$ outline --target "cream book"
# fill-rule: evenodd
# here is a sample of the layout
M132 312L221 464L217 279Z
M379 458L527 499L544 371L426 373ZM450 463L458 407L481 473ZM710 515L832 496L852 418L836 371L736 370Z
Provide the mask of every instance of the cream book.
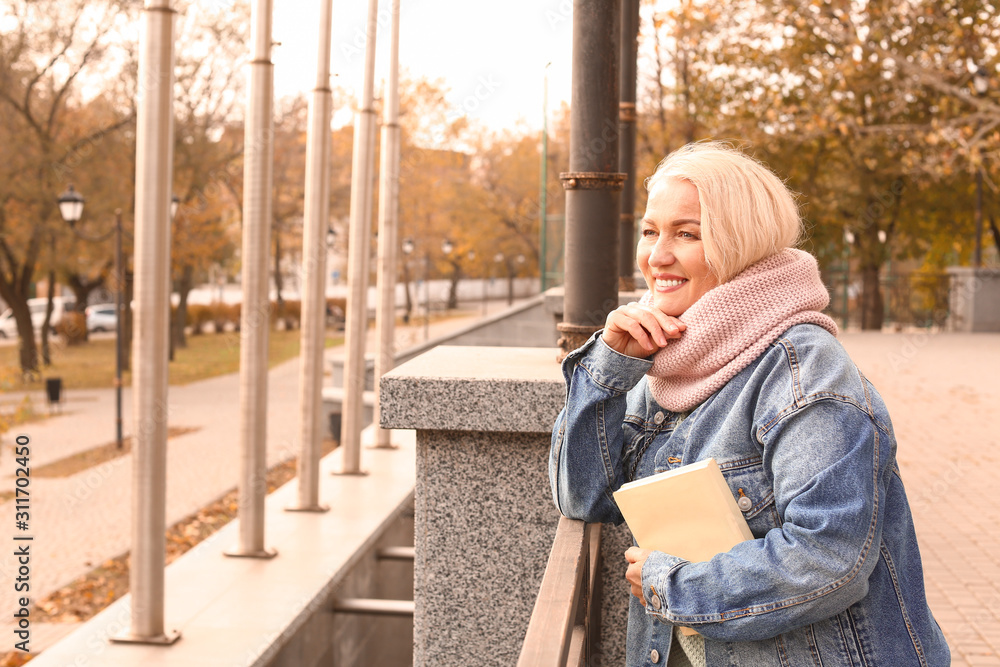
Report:
M727 551L740 542L754 538L715 460L708 459L653 475L625 484L612 495L640 547L664 552L692 562L708 561L716 554Z
M715 460L708 459L653 475L625 484L612 495L640 547L664 552L692 562L707 561L717 554L728 551L739 542L754 538ZM681 627L680 631L687 635L697 634L692 628Z

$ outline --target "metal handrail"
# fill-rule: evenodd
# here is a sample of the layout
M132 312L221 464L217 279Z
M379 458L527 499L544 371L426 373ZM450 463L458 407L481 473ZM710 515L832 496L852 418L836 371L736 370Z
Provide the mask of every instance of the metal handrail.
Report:
M521 667L549 667L584 666L596 648L599 635L600 605L599 585L601 525L561 517L558 526L517 665Z

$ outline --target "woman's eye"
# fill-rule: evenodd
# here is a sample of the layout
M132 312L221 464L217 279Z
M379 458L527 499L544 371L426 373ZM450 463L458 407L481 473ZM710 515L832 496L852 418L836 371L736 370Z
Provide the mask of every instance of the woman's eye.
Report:
M689 240L698 240L699 237L695 234L691 232L682 230L678 234L679 237Z
M642 235L646 237L652 236L656 234L656 230L650 229L645 229L642 231Z

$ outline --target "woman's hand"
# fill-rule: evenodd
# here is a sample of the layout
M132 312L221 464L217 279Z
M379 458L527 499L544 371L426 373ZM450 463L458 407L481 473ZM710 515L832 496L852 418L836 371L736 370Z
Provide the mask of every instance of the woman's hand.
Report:
M643 549L633 546L628 549L624 555L629 564L625 576L631 587L631 594L644 601L642 589L642 568L651 551L648 549Z
M669 316L654 307L633 302L620 307L608 315L602 336L602 340L615 351L628 356L639 358L648 357L666 345L668 339L679 338L687 326L675 317Z

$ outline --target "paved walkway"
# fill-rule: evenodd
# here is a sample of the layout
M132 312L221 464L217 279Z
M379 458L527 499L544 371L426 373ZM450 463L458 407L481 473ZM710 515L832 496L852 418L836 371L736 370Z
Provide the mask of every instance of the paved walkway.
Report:
M993 468L1000 456L1000 334L844 334L841 341L888 402L899 444L897 455L912 505L923 557L930 605L949 639L956 667L1000 664L1000 513ZM31 596L37 599L81 575L100 562L130 548L131 457L125 457L66 479L31 479L31 521L32 527ZM170 425L195 427L196 431L169 440L167 500L168 525L212 501L237 484L238 464L237 375L228 375L169 390ZM113 440L113 394L110 390L68 391L64 414L22 429L32 437L32 466ZM268 460L270 464L296 454L298 367L296 359L273 369L269 375ZM18 568L10 548L0 552L0 636L12 637L13 581ZM72 628L33 624L32 649L37 651ZM0 490L13 487L10 433L4 440L0 462ZM0 522L14 535L14 502L0 504ZM423 340L422 327L399 333L399 349ZM469 317L431 325L431 337L469 323ZM126 409L126 431L132 417Z
M951 646L954 666L1000 665L1000 505L996 479L1000 460L1000 334L884 334L872 333L843 335L844 346L880 392L889 407L898 444L897 457L912 508L923 561L929 603Z

